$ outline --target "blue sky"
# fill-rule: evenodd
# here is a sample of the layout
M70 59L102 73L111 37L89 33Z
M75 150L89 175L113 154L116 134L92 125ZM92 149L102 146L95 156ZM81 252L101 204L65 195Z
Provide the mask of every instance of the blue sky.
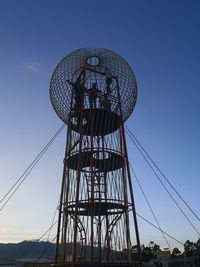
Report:
M126 59L134 70L138 84L138 99L134 113L126 123L190 205L199 215L200 159L200 127L199 122L200 108L199 104L200 94L200 16L200 1L129 0L122 1L110 0L93 1L89 0L44 1L0 0L0 121L1 125L0 138L0 162L1 168L0 179L1 183L0 196L4 195L26 167L62 124L51 106L49 96L49 84L52 73L56 65L65 55L81 47L102 47L110 49L118 53ZM59 196L62 172L62 162L64 154L65 133L63 132L47 153L0 215L0 242L18 242L24 239L38 238L50 226ZM127 137L130 160L137 174L163 229L182 241L189 239L197 241L197 235L183 217L155 179ZM154 240L162 246L166 246L160 233L139 219L142 244ZM137 209L139 213L154 222L139 188L133 178ZM195 225L200 230L200 224L188 213ZM172 246L177 244L171 241Z

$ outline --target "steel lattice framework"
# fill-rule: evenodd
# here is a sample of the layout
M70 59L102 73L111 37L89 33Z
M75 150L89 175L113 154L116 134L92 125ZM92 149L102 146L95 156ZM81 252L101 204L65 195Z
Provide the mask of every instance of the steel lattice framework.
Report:
M68 125L67 138L59 212L56 255L55 264L61 266L133 266L131 253L130 218L132 213L138 252L141 257L139 236L136 215L133 192L131 181L124 128L124 122L130 115L135 107L137 95L137 88L135 76L127 62L117 54L107 49L86 48L77 50L64 58L57 66L52 76L50 87L51 102L58 116Z
M129 65L121 56L110 50L106 49L88 48L80 49L73 52L61 60L61 61L57 66L52 76L50 87L50 98L55 111L60 118L67 124L69 117L72 93L71 86L67 83L67 79L75 81L80 75L84 68L88 77L86 79L86 86L90 86L94 81L98 83L98 88L103 94L105 91L105 81L101 74L107 69L111 70L113 77L117 78L121 103L121 107L123 115L123 121L126 121L134 109L137 98L137 85L134 73ZM117 97L116 85L115 80L112 84L112 96Z

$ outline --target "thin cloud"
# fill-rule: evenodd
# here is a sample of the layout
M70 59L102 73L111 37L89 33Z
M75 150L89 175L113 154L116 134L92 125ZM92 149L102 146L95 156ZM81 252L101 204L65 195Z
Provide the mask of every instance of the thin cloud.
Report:
M36 72L40 70L40 66L41 66L40 62L36 61L35 62L29 63L26 65L26 67L29 71L34 72Z

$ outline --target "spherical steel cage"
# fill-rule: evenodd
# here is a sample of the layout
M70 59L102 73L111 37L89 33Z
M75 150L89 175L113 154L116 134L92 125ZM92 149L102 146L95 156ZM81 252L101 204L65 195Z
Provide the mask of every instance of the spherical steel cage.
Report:
M123 119L125 122L133 111L136 103L137 97L137 84L135 76L131 68L127 62L120 56L114 52L110 50L102 48L82 48L71 53L62 59L55 69L51 78L50 87L50 97L52 105L55 111L61 120L67 124L68 124L72 98L72 87L69 82L70 81L74 83L77 79L81 73L84 68L88 68L92 71L99 73L105 73L107 69L112 73L112 77L118 90L115 90L115 96L113 92L113 97L120 98L121 108ZM91 83L95 81L92 79Z

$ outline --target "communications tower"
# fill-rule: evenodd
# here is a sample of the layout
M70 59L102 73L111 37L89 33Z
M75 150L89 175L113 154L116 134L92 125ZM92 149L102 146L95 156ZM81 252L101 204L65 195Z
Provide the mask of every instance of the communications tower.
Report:
M134 266L131 251L131 235L135 235L139 258L138 262L142 266L140 244L131 178L128 159L126 140L124 130L124 124L134 109L137 97L137 85L133 71L125 60L114 52L107 49L91 48L83 48L73 52L61 60L53 72L50 85L50 92L51 102L55 111L61 120L68 125L61 194L60 198L55 265L60 266L92 266L120 266Z

